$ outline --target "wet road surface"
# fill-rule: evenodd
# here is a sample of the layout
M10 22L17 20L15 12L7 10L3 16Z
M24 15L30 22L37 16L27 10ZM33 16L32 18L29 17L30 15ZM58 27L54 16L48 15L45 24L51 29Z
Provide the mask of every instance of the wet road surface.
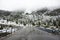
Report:
M56 35L46 32L42 30L40 30L35 27L27 27L23 29L18 31L10 36L11 37L8 37L4 39L0 39L1 40L60 40L60 35Z

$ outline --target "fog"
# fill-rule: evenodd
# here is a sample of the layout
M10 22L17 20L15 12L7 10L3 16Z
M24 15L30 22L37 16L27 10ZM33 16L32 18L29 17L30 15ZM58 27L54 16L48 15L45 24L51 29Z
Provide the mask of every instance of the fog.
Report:
M10 10L11 11L19 9L22 9L31 10L29 11L34 10L46 7L49 8L55 8L60 7L60 0L0 0L0 11L1 9L4 10Z

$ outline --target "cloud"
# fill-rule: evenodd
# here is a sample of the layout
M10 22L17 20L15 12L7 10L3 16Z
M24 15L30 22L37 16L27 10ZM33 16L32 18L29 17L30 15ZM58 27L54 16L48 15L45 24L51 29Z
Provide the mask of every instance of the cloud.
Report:
M0 0L0 9L9 10L22 9L34 10L37 9L45 7L56 7L60 6L60 2L59 4L60 0Z

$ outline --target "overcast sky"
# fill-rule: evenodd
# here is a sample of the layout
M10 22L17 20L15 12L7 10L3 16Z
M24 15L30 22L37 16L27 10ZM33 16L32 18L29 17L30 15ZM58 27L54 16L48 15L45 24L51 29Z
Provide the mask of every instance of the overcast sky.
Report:
M6 10L10 10L11 11L17 9L24 9L31 10L35 10L41 8L48 7L49 8L60 7L60 0L0 0L0 9Z

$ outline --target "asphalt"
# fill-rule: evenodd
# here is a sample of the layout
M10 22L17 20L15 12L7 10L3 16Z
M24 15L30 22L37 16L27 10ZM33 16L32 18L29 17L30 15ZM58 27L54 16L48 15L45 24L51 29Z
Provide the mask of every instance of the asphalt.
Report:
M24 29L20 30L13 34L9 37L7 37L4 39L0 39L1 40L60 40L60 35L58 35L52 34L42 30L40 30L35 27L25 27Z

